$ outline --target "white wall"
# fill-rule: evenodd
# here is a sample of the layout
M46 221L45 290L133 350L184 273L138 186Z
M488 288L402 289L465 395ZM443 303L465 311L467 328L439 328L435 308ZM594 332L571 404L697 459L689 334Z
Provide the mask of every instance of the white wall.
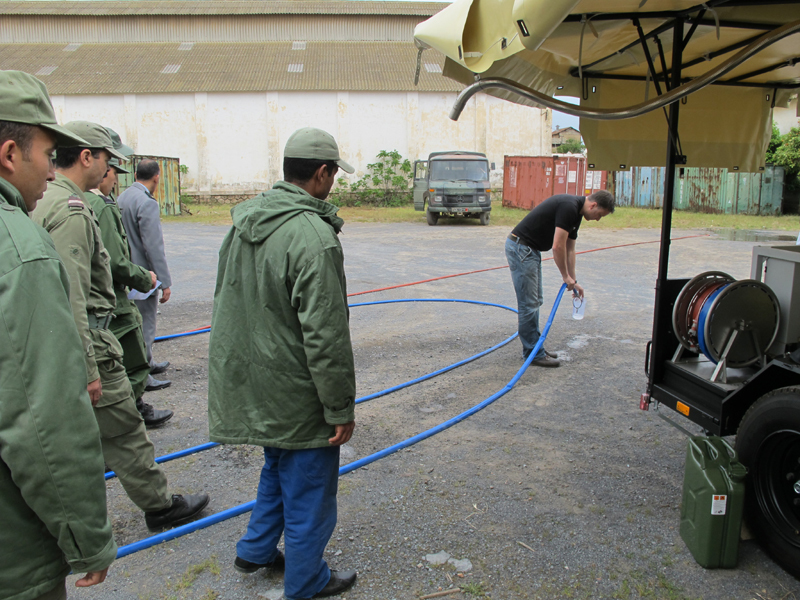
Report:
M786 134L793 128L800 126L800 112L798 112L798 98L794 98L787 108L774 107L773 112L773 119L777 124L781 134Z
M245 193L268 188L281 177L282 150L290 134L300 127L311 126L327 130L337 138L343 157L358 170L353 179L362 175L380 150L396 150L411 160L426 158L431 151L464 150L485 152L498 169L492 175L496 186L502 181L503 155L549 155L551 146L551 111L520 106L481 94L473 97L457 123L447 117L456 96L451 93L382 92L263 92L258 93L147 94L108 96L53 96L53 102L59 122L81 119L95 121L115 129L138 154L178 157L189 170L181 179L185 191L210 194Z

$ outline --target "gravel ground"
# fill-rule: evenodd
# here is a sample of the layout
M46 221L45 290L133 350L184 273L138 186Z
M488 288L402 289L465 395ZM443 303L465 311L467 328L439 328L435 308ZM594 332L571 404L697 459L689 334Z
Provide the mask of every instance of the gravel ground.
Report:
M488 597L499 599L624 598L786 599L800 597L800 583L777 567L753 541L742 541L737 570L705 570L696 564L677 533L687 438L652 412L638 410L638 399L645 386L644 347L650 336L658 243L606 250L578 257L578 275L588 294L585 320L571 320L568 301L558 311L546 346L565 360L560 370L529 369L512 391L469 419L425 441L340 478L338 524L325 556L333 568L357 568L359 581L344 597L354 600L405 599L461 587L461 592L445 598ZM516 330L516 315L498 308L455 303L405 303L352 308L351 317L359 397L441 368L502 341ZM232 568L236 542L247 525L247 514L117 561L103 586L70 592L73 599L280 599L282 578L269 574L241 575ZM432 228L424 224L350 224L343 235L349 290L355 292L506 264L503 249L507 228L456 221ZM358 406L356 434L342 452L343 464L368 455L455 416L503 388L521 365L521 344L516 340L486 357L433 379ZM158 334L178 332L210 324L217 251L227 228L169 223L164 229L174 278L172 301L162 307ZM150 433L159 455L207 442L207 334L157 344L156 359L172 361L170 389L146 395L147 402L176 410L171 423ZM228 445L165 464L173 492L210 492L209 515L253 499L262 462L258 448ZM516 305L506 268L355 297L352 302L413 298L453 298ZM748 277L752 242L727 241L705 236L672 242L671 275L688 277L707 270L725 270L737 278ZM109 510L120 546L149 536L142 517L115 479L108 484ZM657 230L602 231L584 223L577 250L657 240ZM545 302L541 324L550 310L561 280L552 261L544 263ZM443 552L462 563L433 565L425 556ZM676 237L704 232L674 231Z

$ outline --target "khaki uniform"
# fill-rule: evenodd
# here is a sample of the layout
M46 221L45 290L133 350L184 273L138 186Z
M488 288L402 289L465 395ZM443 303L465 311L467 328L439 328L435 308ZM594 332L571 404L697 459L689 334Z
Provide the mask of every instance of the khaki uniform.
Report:
M110 329L120 343L124 352L123 363L136 399L143 395L150 370L142 329L142 318L134 302L126 297L130 288L146 292L152 285L150 272L142 267L131 262L126 232L122 224L120 211L114 199L87 191L84 195L93 210L99 225L103 243L109 256L116 302Z
M167 493L167 480L162 470L154 463L154 448L146 434L144 422L136 407L132 389L122 363L123 351L118 340L108 328L116 305L109 256L103 244L96 218L79 188L65 176L58 173L32 215L33 220L43 226L50 234L70 277L70 300L75 321L83 343L88 382L100 378L103 393L94 411L100 431L104 458L107 465L115 471L130 499L145 512L158 511L171 506L171 499Z

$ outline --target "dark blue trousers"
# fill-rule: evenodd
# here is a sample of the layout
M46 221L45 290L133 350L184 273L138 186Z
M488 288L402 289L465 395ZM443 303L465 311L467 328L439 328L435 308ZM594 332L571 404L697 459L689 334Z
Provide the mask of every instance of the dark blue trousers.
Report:
M284 534L286 566L284 585L284 595L287 600L312 597L326 585L330 578L330 570L323 558L323 553L336 525L339 457L339 447L328 447L299 450L289 450L265 447L265 464L262 470L255 504L246 533L237 544L237 555L245 560L261 564L271 562L278 554L277 543Z

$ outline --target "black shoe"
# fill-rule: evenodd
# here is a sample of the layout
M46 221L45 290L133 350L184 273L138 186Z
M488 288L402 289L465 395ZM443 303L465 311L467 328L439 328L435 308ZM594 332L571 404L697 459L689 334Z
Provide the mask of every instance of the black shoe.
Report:
M541 358L535 359L531 362L531 366L535 366L549 368L555 368L560 366L560 361L556 359L550 358L547 354Z
M285 570L285 557L283 553L279 551L278 554L272 562L259 564L248 561L237 556L234 562L234 568L241 573L251 574L263 568L273 571L282 572Z
M154 375L164 373L170 365L170 361L168 361L153 363L150 370L150 374Z
M559 358L558 357L558 354L553 352L550 352L546 350L544 350L545 355L550 358L555 359Z
M158 380L154 378L150 375L148 375L147 383L144 391L155 391L167 388L171 385L171 380Z
M340 594L350 588L355 582L358 574L353 570L341 571L331 570L331 578L324 588L312 597L315 598L321 598Z
M172 418L173 414L174 414L172 410L164 409L154 409L153 406L147 403L143 402L142 398L136 399L136 406L143 418L146 426L146 428L154 428L162 425Z
M145 520L147 528L151 531L159 531L166 528L170 528L182 524L191 520L203 510L209 502L209 498L208 494L185 495L172 495L172 502L170 507L159 511L145 513Z

